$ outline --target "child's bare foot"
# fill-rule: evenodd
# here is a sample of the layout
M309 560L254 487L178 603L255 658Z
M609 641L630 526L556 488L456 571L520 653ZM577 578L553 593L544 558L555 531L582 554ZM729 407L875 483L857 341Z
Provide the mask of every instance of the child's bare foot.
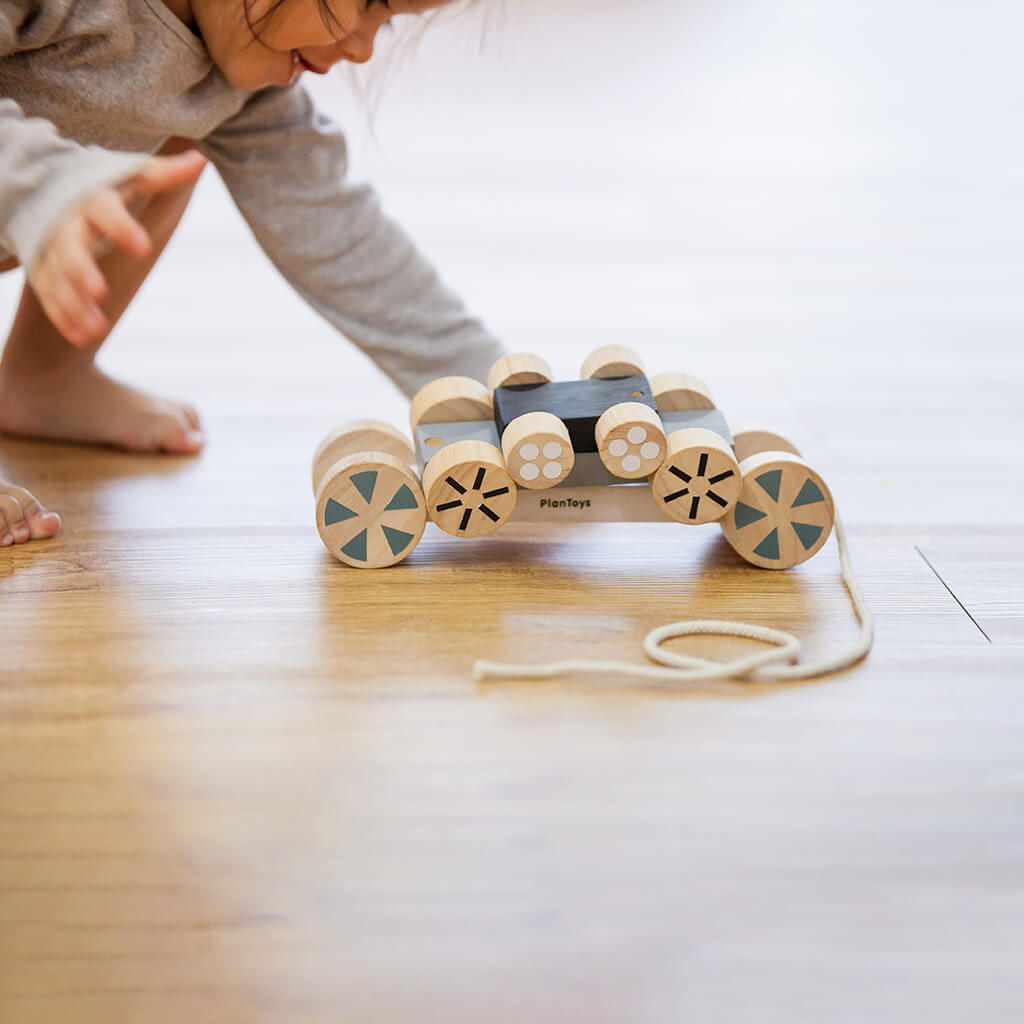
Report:
M200 451L205 442L197 412L188 405L152 396L114 380L88 361L36 373L16 372L7 367L0 375L0 430L16 435L110 445L139 452L163 451L178 454L193 454Z
M59 531L61 523L58 516L44 508L32 494L25 489L7 483L0 478L0 548L27 541L51 537Z

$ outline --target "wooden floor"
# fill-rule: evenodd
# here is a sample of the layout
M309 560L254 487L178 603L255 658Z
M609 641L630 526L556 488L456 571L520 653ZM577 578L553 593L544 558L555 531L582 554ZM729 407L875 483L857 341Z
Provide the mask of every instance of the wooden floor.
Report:
M321 433L363 414L405 423L406 403L272 275L215 180L205 181L181 233L106 354L109 370L200 404L212 441L199 460L148 457L0 439L0 467L62 513L60 538L0 554L0 1022L105 1021L567 1023L1019 1021L1024 1013L1024 402L1024 149L1019 140L1021 10L994 0L938 5L640 1L624 16L579 0L550 9L531 0L508 10L478 48L479 19L425 34L416 54L384 76L373 145L358 101L338 81L319 84L320 99L352 125L354 164L510 347L542 352L568 378L595 345L622 340L643 352L650 372L683 369L708 379L734 429L759 422L791 435L832 486L878 631L868 662L833 679L730 697L666 694L621 683L473 684L472 660L599 656L639 661L644 632L679 617L733 617L796 631L812 656L838 651L856 636L832 543L804 568L778 575L740 564L713 528L617 524L573 529L513 527L474 543L431 532L403 565L378 574L347 570L327 556L314 530L307 464ZM705 639L690 648L725 653L743 644ZM5 276L0 301L10 310L19 282Z

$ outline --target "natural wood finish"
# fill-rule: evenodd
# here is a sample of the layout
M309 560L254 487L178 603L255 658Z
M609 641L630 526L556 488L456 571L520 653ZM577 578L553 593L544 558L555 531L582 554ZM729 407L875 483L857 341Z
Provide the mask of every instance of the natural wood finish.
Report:
M783 436L768 430L758 429L746 429L734 434L733 441L733 448L738 461L742 461L750 456L768 451L779 451L801 456L800 452L794 444Z
M501 451L494 446L482 441L455 441L440 450L426 465L422 481L430 519L447 533L460 538L482 537L493 532L506 522L513 512L516 502L516 484L506 469Z
M279 279L209 168L184 223L102 358L108 372L155 392L195 401L211 441L199 459L175 459L0 437L0 469L63 515L56 540L0 550L0 1020L8 1024L986 1024L1024 1021L1024 814L1024 450L1021 445L1024 230L1021 43L1024 5L993 0L964 3L680 3L527 2L493 24L481 49L478 16L504 5L476 3L466 18L434 20L410 60L380 52L366 70L384 82L371 143L363 97L341 73L303 82L349 131L355 175L379 184L390 209L504 342L574 371L591 348L626 337L651 368L698 368L733 428L762 423L792 439L830 485L878 633L868 660L834 678L723 695L674 693L615 679L474 685L472 661L645 660L639 644L648 629L679 619L733 618L792 631L815 659L843 650L856 636L832 540L811 560L782 573L741 560L714 525L517 522L520 508L555 493L520 491L513 521L481 540L458 540L429 524L412 555L390 570L357 572L327 554L315 529L308 456L340 419L368 415L404 426L409 402ZM680 651L725 658L756 649L744 640L705 637L671 643ZM12 312L21 281L0 275L0 313Z
M645 374L642 358L632 349L620 344L611 344L600 347L589 354L585 359L581 367L580 374L581 379L626 377Z
M501 441L506 467L517 485L530 489L543 490L556 486L566 479L575 464L575 456L568 430L558 417L546 412L532 412L516 418L504 430Z
M491 392L485 385L471 378L459 376L447 376L429 382L415 394L410 405L410 423L413 433L419 424L458 422L479 419L489 419L493 414L493 404Z
M650 377L651 390L659 411L673 411L704 410L716 408L710 389L700 378L689 374L677 372L667 372Z
M608 524L649 523L664 524L665 516L656 503L649 486L645 483L560 487L549 491L520 490L512 520L516 523L542 523L550 525L583 524Z
M492 367L488 374L487 385L491 391L500 386L510 386L550 382L554 379L551 367L543 358L531 353L511 353L498 360Z
M762 568L787 569L800 564L818 552L830 536L835 516L834 506L830 491L821 476L799 456L771 451L746 457L739 465L744 483L736 504L720 522L726 539L745 560Z
M660 418L648 407L636 402L625 402L611 407L600 416L595 427L595 439L601 460L610 473L622 479L633 480L648 478L662 463L666 452L666 437Z
M357 452L341 459L325 471L316 495L315 523L324 545L334 557L352 567L374 569L393 565L405 558L414 548L422 535L426 521L425 503L418 479L402 460L384 452Z
M409 439L398 429L385 421L370 419L358 419L343 424L329 432L322 440L315 451L312 462L312 481L314 496L319 489L324 473L340 459L358 452L381 451L391 455L407 465L415 465L416 457Z
M692 525L718 521L733 507L741 490L742 480L739 466L729 445L715 432L702 428L687 428L671 432L667 439L665 461L652 478L651 483L654 496L660 510L669 519Z

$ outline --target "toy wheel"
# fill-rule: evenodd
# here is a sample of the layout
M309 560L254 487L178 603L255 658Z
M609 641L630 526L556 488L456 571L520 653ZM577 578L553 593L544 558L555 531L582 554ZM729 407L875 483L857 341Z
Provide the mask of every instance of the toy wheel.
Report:
M795 566L810 558L824 545L831 531L835 516L833 500L822 478L800 456L776 451L766 451L746 458L740 464L743 486L735 507L722 521L723 532L731 546L747 561L762 568L783 569Z
M464 422L478 420L487 420L493 418L493 405L491 393L486 386L475 379L457 376L449 376L432 381L424 386L413 398L410 407L410 423L414 434L417 426L426 423Z
M645 373L643 363L638 354L626 346L618 345L607 345L599 348L590 353L583 362L580 372L581 379L606 378L614 378L641 375Z
M341 425L327 434L320 443L313 456L312 471L313 493L317 492L325 472L339 460L357 452L384 452L398 459L405 465L415 465L416 457L408 439L401 431L386 422L372 419L358 419Z
M428 515L443 530L455 537L479 537L494 532L510 518L516 503L516 484L504 465L502 454L495 446L484 442L467 440L452 443L433 456L427 464L422 477Z
M708 410L716 407L710 391L700 379L689 374L672 372L657 375L649 380L658 411L675 411Z
M607 470L615 476L625 479L637 479L649 477L664 461L666 450L666 438L661 421L656 412L638 402L624 402L613 406L602 414L595 425L595 439L601 460Z
M657 504L667 517L685 524L700 524L721 519L734 505L740 492L742 483L739 467L729 446L720 435L703 428L685 428L671 433L667 440L667 453L664 463L651 480L652 490Z
M740 432L734 435L733 445L737 460L741 462L752 455L768 451L777 451L800 456L799 450L789 441L780 435L766 430L753 429Z
M493 365L487 376L487 388L492 391L499 386L512 386L545 383L552 381L553 375L550 365L541 357L528 353L516 353L504 356Z
M539 411L521 415L509 423L502 435L501 442L505 463L509 473L518 485L529 489L540 490L553 487L565 480L575 464L575 455L567 428L557 416L548 412Z
M426 523L426 506L419 483L412 471L398 459L383 452L363 452L345 456L326 471L316 497L316 523L322 540L329 551L342 562L358 568L381 568L395 564L405 558L420 540Z

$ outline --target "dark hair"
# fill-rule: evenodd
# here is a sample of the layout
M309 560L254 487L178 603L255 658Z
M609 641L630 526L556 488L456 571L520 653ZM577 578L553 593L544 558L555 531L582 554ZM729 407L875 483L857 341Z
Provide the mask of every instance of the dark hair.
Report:
M276 0L257 18L253 18L251 9L255 0L244 0L243 7L247 26L258 41L263 26L284 4L287 0ZM328 30L334 32L342 32L344 29L333 10L329 0L315 0L317 8L321 21ZM388 7L388 0L367 0L367 9L376 3Z

